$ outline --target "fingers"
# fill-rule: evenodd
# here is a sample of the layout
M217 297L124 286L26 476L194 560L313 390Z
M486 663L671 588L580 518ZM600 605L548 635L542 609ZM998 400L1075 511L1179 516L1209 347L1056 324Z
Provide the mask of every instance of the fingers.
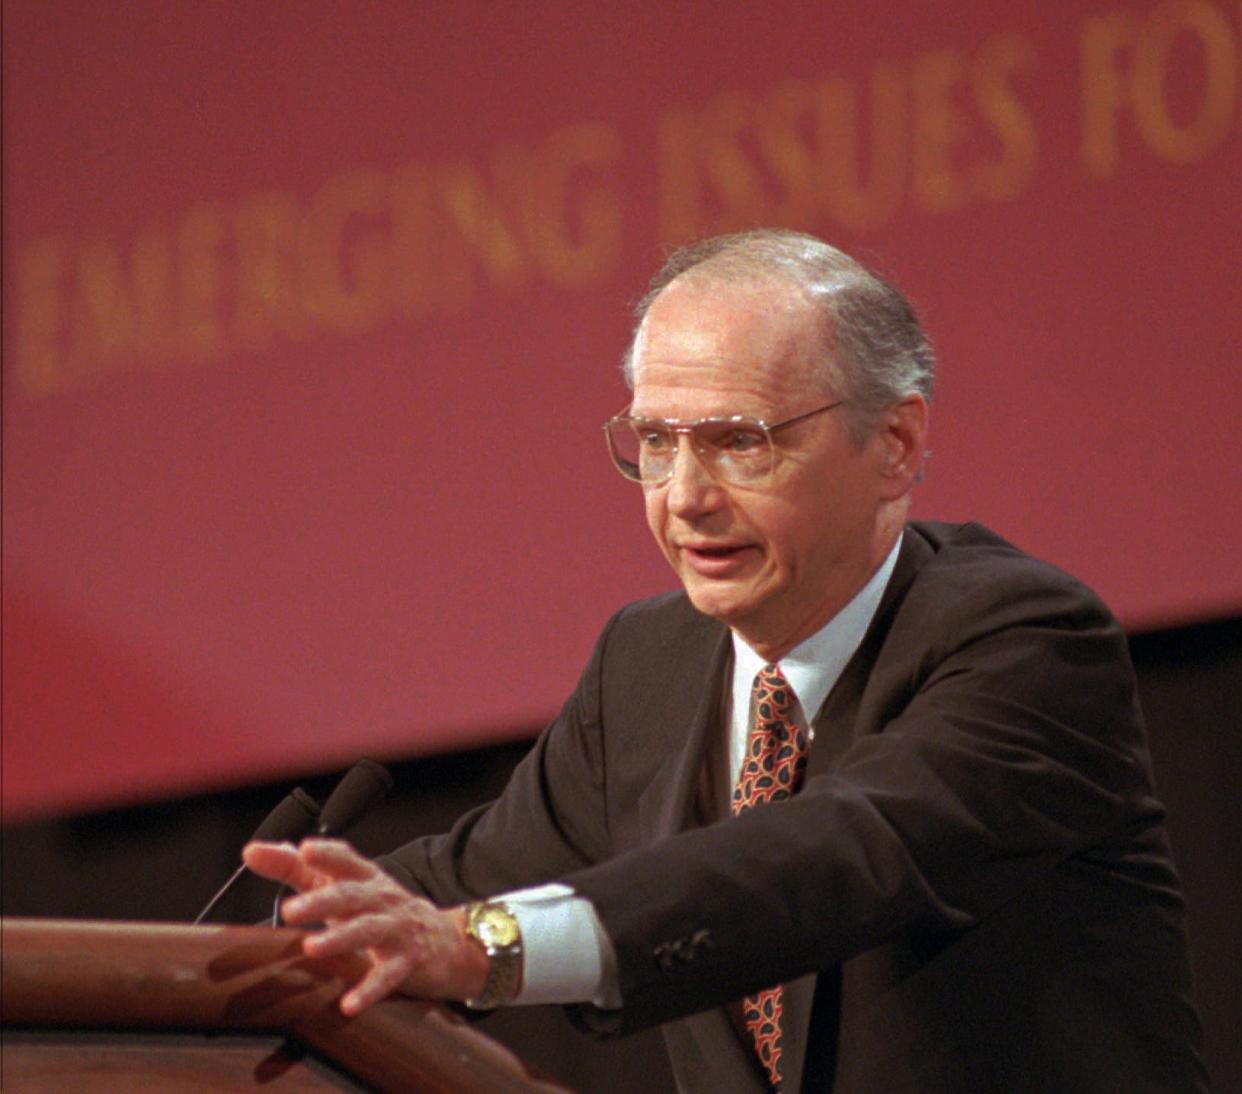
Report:
M317 957L333 956L354 951L408 949L413 931L407 915L395 911L387 913L363 914L332 925L305 939L304 950L308 956Z
M303 924L381 912L412 898L411 894L399 888L394 882L376 879L364 882L342 881L327 883L284 901L281 907L282 917L291 925Z
M290 843L251 842L243 848L242 859L246 866L256 874L299 890L311 887L315 881L302 862L297 848Z
M362 880L387 876L379 868L356 852L343 840L305 839L296 847L290 843L251 842L243 848L242 860L253 872L302 892L321 886L335 880Z
M299 846L298 851L303 862L310 867L339 880L364 880L375 877L388 877L385 873L369 859L361 855L344 840L307 838Z
M343 995L340 1002L341 1012L348 1017L352 1017L394 992L406 977L409 970L409 962L399 957L393 957L386 960L376 962L362 981Z
M360 914L335 922L303 940L303 949L308 957L324 958L353 953L364 958L368 967L360 982L341 999L342 1013L354 1015L397 989L418 997L438 999L474 999L483 990L487 974L487 959L480 946L469 940L465 931L465 915L463 909L439 909L425 899L406 893L403 899L384 910Z
M251 842L243 849L243 861L255 872L298 891L282 903L284 922L293 925L329 924L303 939L303 951L312 958L357 954L367 962L362 979L343 995L340 1005L343 1014L352 1017L399 988L429 998L471 998L480 991L487 972L482 951L466 938L461 910L442 910L404 888L382 869L341 840L307 839L296 847L288 843Z
M382 914L363 916L330 928L303 943L309 956L325 956L342 952L364 953L371 966L358 984L341 998L341 1012L350 1017L395 991L425 998L462 1000L476 997L483 991L487 975L487 959L482 950L466 937L464 910L438 908L419 898L410 897L407 903Z
M416 963L417 945L395 914L361 916L313 935L305 940L303 948L307 956L319 958L348 953L365 953L370 966L362 979L342 996L339 1006L343 1014L351 1018L395 991L409 976Z
M381 911L417 899L390 876L369 861L361 858L346 845L327 841L304 841L298 852L302 862L319 877L317 884L285 902L281 909L287 922L294 924L336 919Z

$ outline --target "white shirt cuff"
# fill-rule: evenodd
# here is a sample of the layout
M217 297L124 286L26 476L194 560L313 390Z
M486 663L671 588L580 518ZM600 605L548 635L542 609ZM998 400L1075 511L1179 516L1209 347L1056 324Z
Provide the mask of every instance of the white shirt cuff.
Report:
M505 902L518 922L523 945L523 972L521 988L513 1002L518 1005L587 1002L609 1009L619 1008L621 1000L616 986L615 953L591 903L564 884L552 883L505 894L497 898Z

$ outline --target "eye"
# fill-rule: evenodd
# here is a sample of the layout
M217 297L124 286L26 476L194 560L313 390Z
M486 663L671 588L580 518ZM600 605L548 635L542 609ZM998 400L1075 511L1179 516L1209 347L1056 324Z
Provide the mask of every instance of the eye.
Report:
M765 446L763 434L755 430L747 428L732 428L720 440L719 446L722 450L734 455L746 455L761 451Z
M663 451L668 445L669 441L668 431L651 427L635 426L635 432L640 448L644 451L650 453Z

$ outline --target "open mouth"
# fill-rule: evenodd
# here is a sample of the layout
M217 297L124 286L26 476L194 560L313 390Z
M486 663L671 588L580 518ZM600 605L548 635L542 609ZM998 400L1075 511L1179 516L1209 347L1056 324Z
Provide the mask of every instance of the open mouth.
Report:
M747 545L701 546L687 546L681 548L684 557L692 569L703 576L714 577L727 577L736 573L750 549Z
M707 546L695 546L687 545L683 549L690 553L703 558L727 558L737 554L746 548L741 545Z

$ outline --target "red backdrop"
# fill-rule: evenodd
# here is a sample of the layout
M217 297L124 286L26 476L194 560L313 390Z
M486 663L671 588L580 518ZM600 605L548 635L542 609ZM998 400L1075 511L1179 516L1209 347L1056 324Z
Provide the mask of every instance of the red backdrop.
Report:
M599 424L627 401L616 367L627 334L627 307L672 242L761 223L804 227L879 265L918 303L943 360L929 474L916 499L917 516L980 520L1094 584L1132 628L1180 622L1242 609L1235 432L1238 414L1242 7L1224 0L953 5L952 17L897 3L592 5L8 2L4 7L4 797L5 819L199 789L379 756L464 746L523 731L554 713L612 609L671 583L643 527L638 494L609 468Z

